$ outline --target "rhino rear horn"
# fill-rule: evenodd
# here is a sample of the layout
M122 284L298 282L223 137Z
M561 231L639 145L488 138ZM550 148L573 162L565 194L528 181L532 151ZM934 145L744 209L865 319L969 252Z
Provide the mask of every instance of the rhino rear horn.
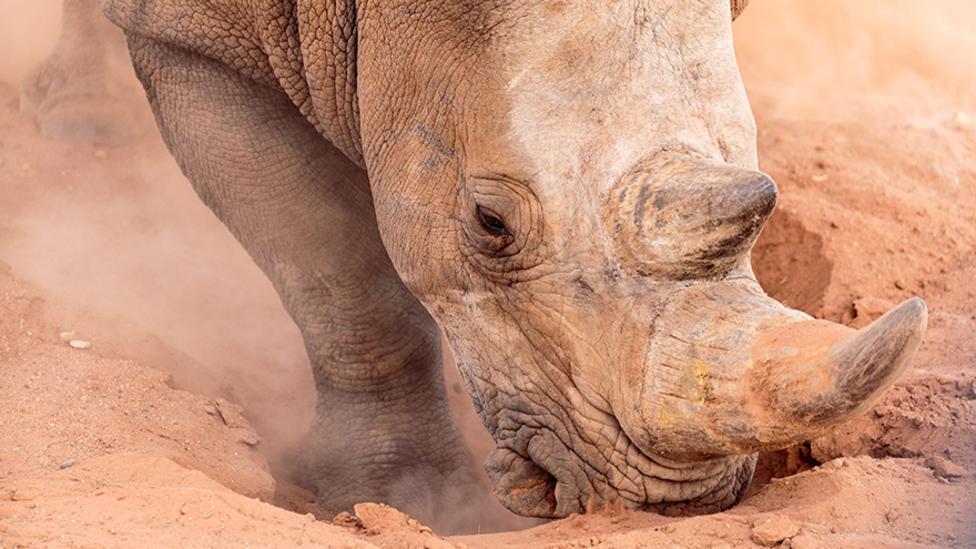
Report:
M709 277L730 269L749 251L776 204L777 186L766 174L721 162L683 157L673 157L656 161L631 172L614 187L609 200L610 229L620 246L620 262L644 274L680 279Z

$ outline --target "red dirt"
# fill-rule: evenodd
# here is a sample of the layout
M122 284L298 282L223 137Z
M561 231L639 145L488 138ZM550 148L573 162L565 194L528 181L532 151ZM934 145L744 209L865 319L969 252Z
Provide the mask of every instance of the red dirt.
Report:
M929 332L911 371L869 413L808 444L764 456L747 500L727 512L695 518L667 518L645 513L613 512L571 517L525 530L442 539L394 509L368 504L331 522L300 513L309 497L280 473L281 456L308 425L314 399L300 339L264 277L190 190L151 129L143 141L111 150L51 143L38 137L30 121L17 112L15 87L0 85L0 525L0 547L69 546L439 546L627 546L740 547L785 536L793 547L851 547L976 546L976 161L976 35L976 9L961 1L930 3L755 0L735 27L740 61L758 121L761 165L781 187L780 203L753 254L757 277L772 295L817 317L860 327L906 297L920 295L930 304ZM448 367L449 391L473 453L482 459L491 446L452 370ZM94 345L85 351L69 347L58 335L70 329ZM513 529L532 524L512 517Z

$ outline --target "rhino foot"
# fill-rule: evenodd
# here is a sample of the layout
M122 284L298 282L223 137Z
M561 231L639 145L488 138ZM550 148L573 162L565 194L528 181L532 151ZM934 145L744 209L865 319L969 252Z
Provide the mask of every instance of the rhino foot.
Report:
M365 502L385 503L406 513L443 534L494 530L504 526L507 514L491 497L453 426L443 433L425 426L424 430L386 431L377 428L375 419L367 425L348 429L344 426L357 425L357 421L317 421L293 456L293 474L295 482L315 493L319 516L330 518L343 511L352 511L354 504Z

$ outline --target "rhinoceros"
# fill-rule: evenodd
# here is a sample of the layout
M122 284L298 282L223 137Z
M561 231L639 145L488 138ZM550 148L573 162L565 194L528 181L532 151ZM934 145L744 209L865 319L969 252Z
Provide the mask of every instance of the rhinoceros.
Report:
M764 294L750 266L750 250L777 201L777 187L757 166L756 129L733 52L732 25L745 0L629 0L607 3L573 0L101 0L105 15L125 32L134 66L166 143L197 192L266 272L303 334L319 394L315 424L296 460L304 483L314 489L323 511L340 511L359 501L385 501L423 516L474 501L480 481L447 409L440 350L442 329L480 417L497 444L485 463L493 494L509 509L524 516L559 517L612 505L671 514L716 512L736 504L750 481L759 452L795 445L863 411L907 368L925 332L925 302L911 298L858 332L790 309Z

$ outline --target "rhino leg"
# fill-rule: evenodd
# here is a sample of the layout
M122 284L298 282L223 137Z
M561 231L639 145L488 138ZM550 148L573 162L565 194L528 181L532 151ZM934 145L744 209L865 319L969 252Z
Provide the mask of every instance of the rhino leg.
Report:
M49 138L70 142L109 146L121 144L139 135L148 124L148 115L138 93L139 85L133 77L123 35L102 14L97 0L63 0L62 30L52 53L30 73L22 84L21 101L22 110L33 116L42 135Z
M366 175L315 132L283 93L251 82L223 64L146 38L131 36L130 46L136 71L145 86L163 138L204 202L215 212L272 280L285 306L303 333L318 392L317 418L298 455L296 477L317 494L323 515L334 514L362 501L386 502L449 530L467 526L438 521L431 510L470 508L489 498L449 412L443 380L439 331L433 320L401 283L381 243Z

